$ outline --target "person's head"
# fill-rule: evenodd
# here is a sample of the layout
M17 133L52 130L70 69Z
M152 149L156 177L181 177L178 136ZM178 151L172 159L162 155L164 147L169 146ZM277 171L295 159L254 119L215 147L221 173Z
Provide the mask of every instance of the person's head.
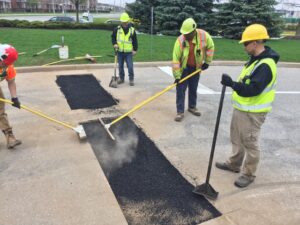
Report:
M267 31L266 27L260 24L253 24L248 26L247 26L242 35L242 38L239 43L241 43L244 45L245 49L245 50L249 55L253 55L255 56L261 53L264 49L264 44L266 41L266 40L270 38Z
M0 44L0 67L4 68L14 63L18 58L18 53L16 49L12 46L7 44Z
M195 31L197 27L197 25L193 18L189 18L183 21L180 31L182 35L183 34L186 40L192 40L195 35Z
M123 13L122 13L120 17L121 25L121 26L126 27L127 27L130 21L130 19L129 15L125 12Z

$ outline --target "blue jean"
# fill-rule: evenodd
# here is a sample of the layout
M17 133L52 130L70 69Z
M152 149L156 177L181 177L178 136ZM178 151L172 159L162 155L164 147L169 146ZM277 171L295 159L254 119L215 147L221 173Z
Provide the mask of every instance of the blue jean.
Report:
M198 84L200 77L200 73L197 74L191 77L182 83L178 84L176 87L176 99L177 113L184 113L185 103L185 93L188 86L188 107L191 108L195 108L197 103L197 92ZM181 78L182 79L195 71L197 69L194 67L187 67L183 72Z
M129 80L134 80L133 62L132 56L132 52L124 53L126 52L118 52L118 56L119 72L119 76L121 80L124 80L125 76L124 67L124 61L126 61L127 66L128 70Z

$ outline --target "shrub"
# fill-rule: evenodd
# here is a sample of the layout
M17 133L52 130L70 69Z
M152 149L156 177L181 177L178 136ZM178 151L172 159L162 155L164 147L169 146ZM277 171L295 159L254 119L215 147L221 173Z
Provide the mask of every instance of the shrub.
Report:
M58 22L54 22L44 21L46 22L36 21L31 22L24 20L10 20L0 19L0 27L7 27L24 28L28 28L35 29L39 28L46 29L93 29L108 30L112 30L117 26L113 24L95 23L74 23Z

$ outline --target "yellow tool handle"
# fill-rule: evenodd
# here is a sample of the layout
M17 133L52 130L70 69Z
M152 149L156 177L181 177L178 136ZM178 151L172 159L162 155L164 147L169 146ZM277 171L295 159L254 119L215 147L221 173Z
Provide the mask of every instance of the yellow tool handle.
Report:
M143 106L152 101L158 97L171 89L177 85L178 84L174 83L173 84L167 87L163 90L160 92L149 98L137 105L129 111L111 122L109 125L110 126L116 123L121 120L125 117L134 112ZM201 69L199 69L195 71L179 81L179 83L181 83L198 73L201 72Z
M89 59L85 56L81 57L77 57L70 59L65 59L57 61L42 65L43 66L47 66L55 64L62 62L72 61L84 59ZM103 56L89 56L92 58L98 58Z
M26 110L32 113L47 119L51 121L59 124L63 126L74 130L76 128L72 126L63 122L59 121L44 114L40 112L39 112L27 107L28 106L21 105L21 108ZM0 98L0 101L11 104L12 106L13 102L11 101L6 99Z

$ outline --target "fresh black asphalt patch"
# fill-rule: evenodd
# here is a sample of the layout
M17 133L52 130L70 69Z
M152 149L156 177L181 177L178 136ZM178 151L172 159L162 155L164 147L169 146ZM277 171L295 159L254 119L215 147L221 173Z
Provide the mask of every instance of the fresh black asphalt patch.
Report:
M57 76L56 82L65 96L69 105L72 110L77 109L94 109L110 107L117 104L114 99L99 83L95 77L91 74L83 74L81 75L63 75Z
M182 177L180 173L175 169L159 150L153 142L127 117L111 126L111 130L117 141L113 141L108 135L106 131L99 121L91 121L83 124L88 139L117 199L121 207L129 225L195 225L221 215L219 211L212 206L204 197L196 195L192 193L194 187ZM60 87L72 109L94 109L108 107L116 104L112 96L107 93L101 86L94 76L87 74L85 75L74 75L58 76L56 82ZM109 123L112 119L106 119L105 123ZM98 204L105 204L104 201Z
M129 225L195 225L221 215L219 211L212 206L205 198L192 193L194 187L182 177L180 173L175 169L159 150L155 144L147 137L143 131L139 128L127 117L112 126L111 130L117 141L111 140L102 125L97 121L93 121L83 124L87 137L102 168L119 203L121 207Z

